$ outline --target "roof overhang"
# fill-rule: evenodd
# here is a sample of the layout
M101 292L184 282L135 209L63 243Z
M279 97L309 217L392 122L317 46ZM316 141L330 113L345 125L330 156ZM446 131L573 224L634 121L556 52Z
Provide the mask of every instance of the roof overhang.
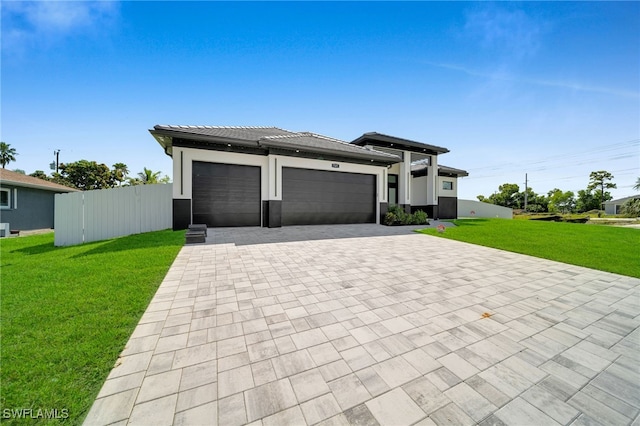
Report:
M167 129L158 129L157 125L156 128L148 130L151 134L162 147L167 155L172 156L173 139L186 139L198 142L223 144L258 148L258 142L232 138L216 136L211 136Z
M60 185L60 187L56 187L45 185L36 184L27 182L14 181L9 179L2 179L1 184L3 185L17 187L22 187L42 190L59 193L66 192L78 192L79 190L77 189Z
M305 152L316 154L358 159L363 160L367 160L373 163L378 162L386 164L392 164L400 161L399 157L395 155L366 149L354 151L350 150L349 151L335 150L319 146L311 146L296 140L298 138L261 138L258 145L268 148L275 148L294 151L298 153Z
M287 131L288 135L282 137L276 136L262 137L252 140L206 135L190 132L187 125L183 128L162 126L156 126L148 131L163 148L167 155L173 156L173 146L185 146L204 149L223 150L266 155L272 150L276 150L281 155L288 155L311 158L318 158L345 161L351 161L376 165L388 165L402 160L396 155L360 147L353 146L349 143L305 132L294 134ZM337 149L332 149L319 144L309 143L308 138L314 138L320 141L343 144L337 145Z
M447 166L438 165L438 176L445 177L463 177L468 176L468 172L464 170L452 168ZM412 176L417 177L424 176L428 175L428 170L429 166L426 164L421 163L417 164L411 164L411 172Z
M438 165L438 175L440 176L453 177L465 177L470 175L467 171L446 166L442 165Z
M432 155L436 155L450 152L447 148L426 144L419 142L374 132L370 132L364 134L350 143L361 146L369 145L383 147L391 148Z

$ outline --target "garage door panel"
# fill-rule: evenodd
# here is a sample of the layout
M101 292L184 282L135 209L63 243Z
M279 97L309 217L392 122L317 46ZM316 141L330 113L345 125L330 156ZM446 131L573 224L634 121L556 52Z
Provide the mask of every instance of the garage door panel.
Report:
M370 216L369 214L346 213L308 211L299 213L294 216L289 216L286 221L283 215L283 225L302 225L309 224L313 225L318 224L341 224L364 223L371 223Z
M376 200L375 189L376 177L374 175L289 168L283 168L283 184L282 225L311 224L370 223L375 223Z
M369 215L372 210L360 204L351 204L349 205L339 204L303 203L297 203L287 206L287 212L296 212L298 213L303 212L334 213L345 215L349 213L364 214Z
M258 226L261 224L256 224L255 219L255 215L251 214L225 213L216 212L215 214L196 214L194 211L193 217L194 223L205 224L209 227L219 227L242 226Z
M260 167L200 162L193 162L192 200L193 208L193 222L206 224L211 227L236 226L260 226L260 193L261 189L260 176Z

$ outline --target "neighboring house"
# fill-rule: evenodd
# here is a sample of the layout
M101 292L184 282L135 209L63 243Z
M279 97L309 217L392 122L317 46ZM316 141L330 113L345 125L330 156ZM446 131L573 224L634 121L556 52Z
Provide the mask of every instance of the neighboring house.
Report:
M54 228L54 195L78 190L41 179L3 169L0 169L0 222L7 224L10 230L26 230Z
M158 125L149 131L173 160L173 229L183 229L192 223L203 223L210 227L239 226L277 227L291 225L360 223L378 223L390 205L399 204L407 211L422 209L432 218L456 218L457 177L468 175L465 171L438 165L438 156L449 151L444 148L377 133L367 133L350 143L310 132L293 132L274 127L186 126ZM421 162L414 172L411 166Z
M605 202L605 214L609 214L612 215L621 213L621 209L625 202L632 199L640 199L640 193L639 195L631 196Z

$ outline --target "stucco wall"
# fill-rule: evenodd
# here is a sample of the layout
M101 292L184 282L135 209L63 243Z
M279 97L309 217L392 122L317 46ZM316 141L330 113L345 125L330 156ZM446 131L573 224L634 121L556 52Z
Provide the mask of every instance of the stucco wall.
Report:
M282 167L288 167L352 173L371 174L376 176L377 188L376 204L378 209L376 217L380 217L379 203L387 203L387 176L388 172L387 167L336 161L331 161L275 155L257 155L179 147L173 147L173 199L188 202L192 197L192 161L257 166L261 168L261 202L282 200Z
M418 205L416 206L424 205L428 204L428 176L421 176L419 177L412 178L412 195L411 199L412 201L412 205Z
M466 200L458 199L458 217L469 217L492 218L500 218L513 219L513 209L482 202L470 200Z
M438 195L442 197L457 197L457 184L458 186L457 178L453 177L447 177L439 176L437 185L438 191ZM447 190L443 188L443 181L453 182L453 186L451 190Z
M21 187L17 187L6 185L2 185L2 189L10 189L11 205L11 209L0 209L0 222L5 223L10 223L10 230L24 230L45 229L54 227L54 192L32 188Z

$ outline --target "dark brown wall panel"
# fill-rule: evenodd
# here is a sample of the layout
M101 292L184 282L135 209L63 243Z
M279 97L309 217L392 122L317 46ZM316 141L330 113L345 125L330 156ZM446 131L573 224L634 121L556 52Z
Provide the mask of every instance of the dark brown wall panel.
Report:
M173 199L173 230L178 230L187 229L191 222L191 199Z
M438 197L438 210L440 219L457 219L457 197Z

